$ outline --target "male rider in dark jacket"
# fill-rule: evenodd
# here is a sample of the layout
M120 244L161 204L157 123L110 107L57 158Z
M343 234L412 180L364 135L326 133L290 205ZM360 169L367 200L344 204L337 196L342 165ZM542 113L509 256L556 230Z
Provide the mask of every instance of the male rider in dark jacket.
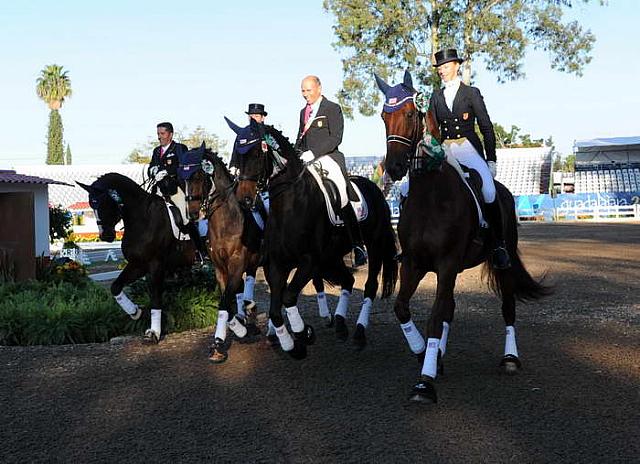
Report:
M325 155L330 156L340 167L346 181L349 200L356 201L358 198L350 183L348 175L344 156L338 149L343 137L344 119L340 106L323 96L320 79L316 76L307 76L302 80L301 89L302 95L308 104L300 111L299 129L295 147L302 152L301 159L306 163ZM356 215L350 202L340 211L340 215L344 222L351 241L354 252L354 266L360 266L366 263L367 257Z

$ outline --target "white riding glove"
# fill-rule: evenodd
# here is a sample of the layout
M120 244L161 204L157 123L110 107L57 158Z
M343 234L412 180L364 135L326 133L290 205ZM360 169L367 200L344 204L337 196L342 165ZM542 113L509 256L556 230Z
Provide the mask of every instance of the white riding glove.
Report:
M237 176L239 169L235 166L233 166L229 168L229 170L230 174L235 177L236 176Z
M161 170L157 172L154 177L156 183L159 182L168 175L168 174L167 170Z
M301 154L300 158L303 162L307 163L314 160L316 158L311 150L307 150Z
M159 166L156 165L149 168L149 173L150 177L155 178L155 176L157 173L159 169Z
M495 161L488 161L487 164L493 178L495 178L497 173L497 166Z

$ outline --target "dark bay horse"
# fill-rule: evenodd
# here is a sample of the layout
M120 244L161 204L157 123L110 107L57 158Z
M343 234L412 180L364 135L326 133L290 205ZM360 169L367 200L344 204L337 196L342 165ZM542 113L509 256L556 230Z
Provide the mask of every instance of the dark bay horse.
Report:
M244 273L254 276L260 259L261 232L254 221L240 205L235 196L236 183L221 158L203 145L184 154L181 163L179 174L185 181L185 190L189 216L192 220L203 215L208 221L209 254L214 265L217 280L222 292L214 341L211 347L209 361L216 363L222 363L228 359L227 325L239 339L248 339L259 332L253 323L248 323L244 315L238 313L237 296L244 285L242 279Z
M239 159L239 192L244 194L244 204L252 205L259 190L268 186L270 209L265 230L265 274L271 290L270 316L283 349L296 358L306 357L306 344L313 340L313 335L300 317L297 305L298 294L310 280L322 278L333 284L339 284L342 289L335 315L336 333L339 339L347 338L346 318L349 297L353 289L354 279L342 258L351 250L347 234L343 229L333 226L329 220L324 198L314 179L300 160L292 145L282 133L270 126L261 126L262 133L257 137L260 142L249 148ZM354 343L362 348L366 343L365 330L368 324L371 305L379 286L378 277L382 269L382 298L390 296L394 291L397 272L395 237L391 224L389 207L382 193L375 184L363 178L353 178L368 203L369 215L360 225L369 254L368 278L365 286L364 299L354 334ZM294 335L293 340L285 327L281 311L284 304ZM294 267L296 271L290 282L286 282L290 272ZM281 170L273 174L274 164ZM277 158L276 151L283 156L284 160Z
M123 290L125 286L146 275L149 276L149 288L151 300L151 326L145 333L145 341L158 344L161 334L161 320L163 285L166 273L181 267L187 267L193 264L195 256L195 247L191 241L178 240L174 235L167 207L164 200L159 196L148 193L132 180L118 173L109 173L102 176L90 185L77 183L89 193L89 202L95 214L99 228L100 240L111 242L116 238L115 226L122 218L124 229L121 249L128 263L111 286L111 292L122 309L136 321L141 315L141 309L127 297Z
M409 194L402 209L398 226L398 233L403 256L400 274L400 286L394 309L410 348L423 362L422 375L409 396L413 401L436 402L437 396L434 382L444 354L450 325L453 319L455 305L454 292L457 274L484 262L484 272L490 288L502 299L502 314L506 325L505 350L501 364L508 374L517 371L521 365L518 355L515 333L515 301L537 300L550 292L549 288L532 278L519 257L514 198L505 186L496 181L497 196L503 212L507 248L512 260L512 268L505 270L494 270L489 262L489 244L481 230L475 200L451 161L443 161L444 150L437 140L439 136L435 116L416 107L417 92L413 88L411 78L407 71L403 83L392 87L376 76L378 85L386 97L385 109L382 114L387 136L386 170L393 180L399 180L409 171ZM420 282L429 271L437 274L436 295L427 325L427 343L411 320L409 303ZM429 131L423 137L425 123Z

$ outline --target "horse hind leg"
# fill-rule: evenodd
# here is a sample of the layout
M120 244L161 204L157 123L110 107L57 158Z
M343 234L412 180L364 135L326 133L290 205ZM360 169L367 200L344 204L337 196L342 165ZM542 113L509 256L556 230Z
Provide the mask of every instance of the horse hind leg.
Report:
M325 326L328 328L332 327L334 323L334 318L329 308L327 299L323 280L321 276L315 276L312 281L314 287L316 291L316 300L318 304L319 316L325 320Z
M382 267L382 260L374 247L369 247L369 262L367 280L364 289L364 298L356 324L356 328L352 339L355 346L359 349L364 349L367 343L366 334L366 330L368 327L372 303L376 296L378 288L378 275Z
M511 375L515 374L521 369L522 365L518 353L515 326L515 298L513 290L513 285L510 277L503 275L498 278L501 279L502 307L502 313L505 324L505 334L504 353L500 363L500 366L504 373Z
M329 277L332 281L339 282L341 286L341 291L334 315L335 324L336 338L341 341L346 341L348 337L348 329L346 323L349 306L349 300L352 292L355 279L340 257L331 268Z

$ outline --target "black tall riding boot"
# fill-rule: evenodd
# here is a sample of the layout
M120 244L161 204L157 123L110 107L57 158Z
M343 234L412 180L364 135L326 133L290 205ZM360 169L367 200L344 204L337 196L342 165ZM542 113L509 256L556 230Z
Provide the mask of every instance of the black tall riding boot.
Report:
M493 238L493 249L491 259L493 268L501 270L508 269L511 267L510 259L504 238L504 233L502 217L500 205L497 199L494 202L486 204L486 218L489 223Z
M205 244L205 238L201 237L198 229L197 223L189 222L187 227L189 235L196 248L196 259L200 264L204 264L205 259L209 257Z
M354 253L354 266L357 267L361 266L367 263L367 255L358 222L355 213L351 204L349 204L340 210L340 215L344 222L346 230L351 242Z

